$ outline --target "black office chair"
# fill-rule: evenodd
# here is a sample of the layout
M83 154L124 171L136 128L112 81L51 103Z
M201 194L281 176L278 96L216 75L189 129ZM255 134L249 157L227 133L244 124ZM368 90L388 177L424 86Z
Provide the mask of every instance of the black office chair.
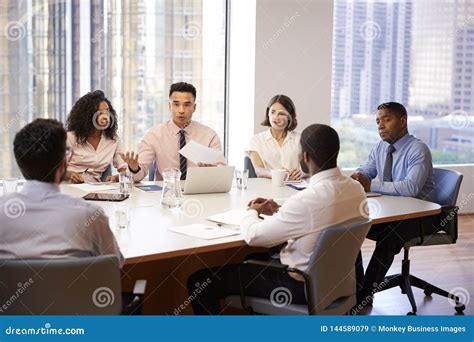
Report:
M7 305L0 311L0 315L115 315L119 314L132 315L140 314L141 312L146 284L145 280L136 281L133 293L121 293L121 281L119 264L116 256L110 255L106 256L69 258L65 259L16 259L0 260L0 282L2 289L0 293L0 303ZM123 298L129 299L125 304Z
M404 257L402 261L402 270L401 274L387 276L384 281L384 285L381 292L399 285L403 293L407 295L413 310L407 315L416 315L417 308L412 289L412 286L423 289L426 296L430 296L434 293L452 299L455 303L455 309L458 313L462 313L465 309L465 305L461 303L459 297L435 286L425 281L410 274L410 268L409 251L410 247L421 246L428 246L450 244L455 244L458 236L458 225L457 214L459 209L456 205L456 203L463 176L461 173L455 171L435 168L433 177L436 189L436 202L442 206L442 211L438 215L420 220L420 236L409 241L404 244ZM439 231L432 234L425 234L423 227L428 225L438 227Z
M244 159L244 169L248 169L249 171L249 178L257 178L257 173L256 175L255 169L251 160L249 156L245 156Z

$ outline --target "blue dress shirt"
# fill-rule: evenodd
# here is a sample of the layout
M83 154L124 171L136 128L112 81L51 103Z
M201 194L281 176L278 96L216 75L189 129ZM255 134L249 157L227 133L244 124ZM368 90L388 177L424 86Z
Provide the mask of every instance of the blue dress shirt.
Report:
M380 183L372 182L371 187L371 191L389 195L393 195L414 197L429 201L435 201L435 193L434 188L432 158L431 153L427 145L420 140L408 134L407 134L394 143L395 150L393 153L392 182L383 182L383 170L385 163L389 143L382 140L375 146L370 153L367 161L356 170L364 174L371 180L378 176Z

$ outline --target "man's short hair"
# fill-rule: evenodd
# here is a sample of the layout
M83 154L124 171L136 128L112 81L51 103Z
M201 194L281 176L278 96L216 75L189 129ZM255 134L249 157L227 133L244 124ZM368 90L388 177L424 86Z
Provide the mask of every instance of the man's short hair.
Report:
M377 108L377 110L382 110L384 109L400 118L404 116L407 116L407 111L405 107L401 104L397 102L388 102L380 104Z
M62 123L53 119L37 119L22 128L15 136L13 144L15 159L25 179L47 182L51 183L55 181L55 174L61 162L65 157L66 151L66 143L67 135Z
M196 88L191 84L184 82L177 82L179 83L175 83L170 86L169 95L170 98L174 92L181 92L190 93L192 94L194 99L196 99Z
M313 124L304 129L302 133L300 142L302 148L302 152L306 152L313 161L323 170L337 167L337 159L340 147L340 141L337 132L330 126L322 124Z

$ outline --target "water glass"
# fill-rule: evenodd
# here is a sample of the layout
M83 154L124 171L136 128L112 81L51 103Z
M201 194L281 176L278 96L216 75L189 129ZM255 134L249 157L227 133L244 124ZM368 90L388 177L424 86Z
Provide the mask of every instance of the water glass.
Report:
M235 173L235 177L238 190L239 189L247 189L248 180L249 174L249 170L247 169L243 170L236 170Z
M115 210L115 214L116 228L119 230L123 230L123 229L127 230L129 229L130 221L130 212L129 208L125 205L118 205Z
M133 182L132 175L129 171L124 171L119 173L119 177L120 193L123 194L130 194L133 186Z
M3 194L5 195L11 193L13 193L17 191L18 183L18 179L16 178L7 178L3 179Z

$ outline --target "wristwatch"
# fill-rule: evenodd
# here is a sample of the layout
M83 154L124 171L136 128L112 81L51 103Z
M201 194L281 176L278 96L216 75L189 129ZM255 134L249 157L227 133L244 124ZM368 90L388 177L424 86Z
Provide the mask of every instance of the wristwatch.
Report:
M136 171L133 171L129 166L128 168L130 172L134 174L138 173L141 169L141 168L139 165L138 168Z

